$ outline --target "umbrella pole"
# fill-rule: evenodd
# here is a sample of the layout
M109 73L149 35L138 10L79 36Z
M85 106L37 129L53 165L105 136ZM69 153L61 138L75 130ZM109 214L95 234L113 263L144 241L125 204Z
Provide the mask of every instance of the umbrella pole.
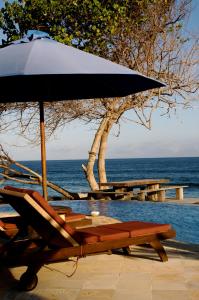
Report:
M47 176L46 159L46 151L45 136L45 132L44 115L44 104L41 100L39 103L40 115L40 129L41 147L41 155L42 173L42 180L43 196L45 199L46 201L48 196L47 189Z

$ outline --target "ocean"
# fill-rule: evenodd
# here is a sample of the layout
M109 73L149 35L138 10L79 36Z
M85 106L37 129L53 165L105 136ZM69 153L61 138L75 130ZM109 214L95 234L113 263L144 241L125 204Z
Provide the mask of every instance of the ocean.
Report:
M177 240L190 243L199 244L199 205L188 204L182 205L171 203L157 203L133 201L75 201L65 200L60 203L63 205L71 206L75 212L89 213L93 210L99 210L101 214L120 219L123 221L135 220L139 220L164 223L171 223L177 232ZM123 159L107 159L106 163L107 171L108 181L118 181L135 179L154 178L162 178L169 179L171 185L188 185L189 187L184 189L184 194L185 198L199 198L199 157L193 157L189 158L157 158ZM87 183L81 167L82 163L86 164L86 160L62 160L58 161L47 161L48 180L53 182L68 190L78 192L88 191L89 187ZM40 161L24 161L23 164L40 173ZM0 209L1 211L11 209L4 204ZM174 196L174 191L170 191L167 195L170 197ZM56 195L55 192L49 189L49 195ZM6 182L6 184L19 185L12 182ZM40 186L36 189L41 191Z

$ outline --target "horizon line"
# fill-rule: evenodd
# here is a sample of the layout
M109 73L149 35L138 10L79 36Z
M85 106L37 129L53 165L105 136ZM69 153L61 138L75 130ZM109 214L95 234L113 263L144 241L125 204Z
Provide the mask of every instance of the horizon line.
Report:
M114 160L125 159L123 160L128 159L160 159L177 158L199 158L199 156L160 156L158 157L125 157L111 158L107 158L104 160ZM73 161L80 160L88 160L88 158L68 158L66 159L47 159L47 161L65 161L69 160ZM34 159L26 160L28 159L24 160L23 160L19 159L21 160L15 160L18 161L41 161L41 159L37 159L33 160ZM97 157L96 160L98 159Z

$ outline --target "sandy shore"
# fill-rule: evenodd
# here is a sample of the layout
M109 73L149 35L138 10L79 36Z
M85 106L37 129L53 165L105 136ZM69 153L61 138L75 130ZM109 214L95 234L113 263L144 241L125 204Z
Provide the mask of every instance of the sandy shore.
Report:
M87 257L79 260L77 271L72 277L68 278L65 274L71 274L73 270L73 262L61 263L53 264L42 268L38 274L39 282L35 290L31 292L18 292L15 288L17 281L25 268L17 268L10 270L0 268L0 300L7 300L84 300L119 300L123 299L128 300L199 300L199 246L186 244L175 241L167 241L165 245L168 255L169 261L165 263L160 262L158 256L152 249L132 246L132 254L129 256L118 255L114 254L110 255L105 254ZM93 225L115 222L117 220L110 218L101 216L93 218Z

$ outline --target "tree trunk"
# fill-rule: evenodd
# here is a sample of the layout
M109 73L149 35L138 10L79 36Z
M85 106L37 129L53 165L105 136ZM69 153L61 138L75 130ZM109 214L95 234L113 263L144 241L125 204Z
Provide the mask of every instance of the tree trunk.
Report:
M94 171L94 167L97 153L101 139L101 137L103 133L109 119L108 117L105 117L102 121L95 135L93 143L90 150L89 155L87 166L82 165L83 168L88 182L90 186L91 190L98 190L99 188L99 186L95 178Z
M109 133L112 127L113 124L114 123L109 121L106 126L102 134L100 144L98 156L98 171L99 183L103 182L107 182L106 170L105 159L106 152L107 148L107 144Z

